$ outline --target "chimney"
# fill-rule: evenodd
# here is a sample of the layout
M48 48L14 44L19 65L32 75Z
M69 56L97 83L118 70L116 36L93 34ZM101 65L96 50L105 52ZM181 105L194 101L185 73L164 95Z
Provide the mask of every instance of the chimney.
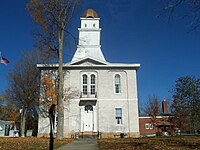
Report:
M163 114L168 114L168 109L167 102L168 101L164 100L162 102L162 110Z

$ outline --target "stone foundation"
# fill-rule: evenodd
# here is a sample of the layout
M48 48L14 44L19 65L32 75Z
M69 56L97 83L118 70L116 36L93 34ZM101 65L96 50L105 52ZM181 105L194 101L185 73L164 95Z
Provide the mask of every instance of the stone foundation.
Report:
M100 132L98 138L120 138L120 133L110 133ZM133 132L129 133L124 133L125 135L124 134L125 139L127 137L137 138L140 137L140 133L138 132ZM38 137L40 138L41 137L48 137L49 139L49 134L45 133L41 133L36 136ZM75 135L74 135L67 133L65 135L64 133L64 138L74 138ZM77 136L79 136L80 139L81 137L81 133Z
M38 133L37 136L39 138L46 137L44 138L49 138L50 137L49 133Z
M49 138L51 136L47 133L38 133L37 137L40 138L44 137L45 138ZM64 134L64 138L75 138L73 136L75 135L69 134ZM56 137L56 134L53 136Z
M104 132L100 133L100 138L120 138L120 133L102 133ZM124 133L124 137L126 138L127 137L137 138L140 137L140 133L138 132L132 132L130 133Z
M65 135L64 133L64 138L72 138L73 135L68 133L66 133Z
M129 137L138 138L140 137L140 133L138 132L131 132L129 136Z

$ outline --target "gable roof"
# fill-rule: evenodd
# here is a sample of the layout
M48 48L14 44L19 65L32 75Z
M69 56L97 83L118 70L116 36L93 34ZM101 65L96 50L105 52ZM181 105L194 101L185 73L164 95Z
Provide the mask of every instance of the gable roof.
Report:
M73 61L70 62L69 65L79 65L83 64L83 66L85 62L86 63L89 65L89 64L92 65L107 65L108 63L104 61L99 60L95 58L89 57L86 57Z
M66 69L72 69L73 67L73 69L77 68L75 69L82 68L87 68L100 69L104 68L105 69L109 68L110 69L129 69L133 70L131 69L138 70L140 68L140 64L131 64L115 63L103 62L99 61L89 58L84 58L86 59L82 59L78 61L75 61L63 64L63 67ZM58 62L57 64L37 64L37 67L41 69L55 68L55 69L59 67L59 66Z
M100 48L100 46L87 46L79 45L78 44L77 49L72 59L72 62L81 60L87 58L91 58L102 62L106 62L106 61L102 52Z

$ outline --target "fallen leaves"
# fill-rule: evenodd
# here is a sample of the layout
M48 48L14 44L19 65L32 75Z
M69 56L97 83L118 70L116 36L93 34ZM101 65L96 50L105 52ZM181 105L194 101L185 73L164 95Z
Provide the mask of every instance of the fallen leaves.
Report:
M13 138L4 137L0 138L0 150L48 150L49 148L49 138L27 138L29 137L21 138ZM54 141L54 148L57 148L68 143L72 142L74 140L72 139L66 139L62 140L59 141L55 140Z
M112 139L104 139L98 140L98 144L101 150L169 150L167 149L174 150L185 150L200 149L200 137L156 137L154 138L126 138L122 139L118 138ZM49 148L49 139L47 138L7 138L4 137L0 138L0 150L48 150ZM60 141L54 140L54 147L55 149L61 146L71 142L74 140L72 139L65 139Z
M189 137L191 138L185 137L169 137L165 138L161 137L157 137L155 138L126 138L122 139L116 138L118 139L104 139L98 140L98 144L101 150L168 150L166 149L175 150L183 150L200 149L200 137Z

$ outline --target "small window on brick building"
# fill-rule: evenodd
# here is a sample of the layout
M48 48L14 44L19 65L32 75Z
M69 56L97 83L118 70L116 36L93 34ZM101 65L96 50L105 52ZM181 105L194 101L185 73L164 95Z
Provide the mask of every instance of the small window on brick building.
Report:
M145 125L145 129L149 129L149 123L146 123Z
M145 129L153 129L153 125L150 123L145 123Z
M149 129L153 129L153 125L151 124L149 124Z

